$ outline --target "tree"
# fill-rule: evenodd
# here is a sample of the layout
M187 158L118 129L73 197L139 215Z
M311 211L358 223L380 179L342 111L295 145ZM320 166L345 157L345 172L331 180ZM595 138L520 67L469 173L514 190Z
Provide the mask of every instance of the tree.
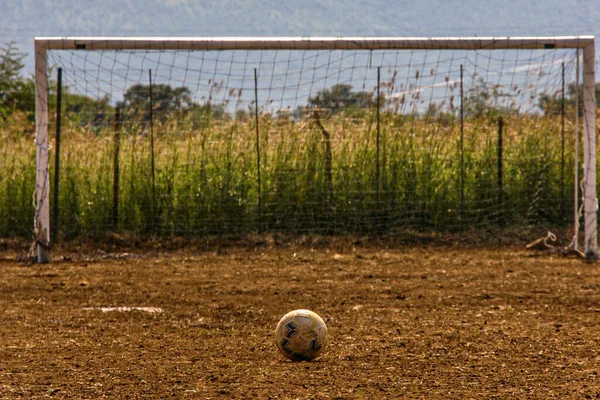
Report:
M160 120L165 121L170 113L177 112L183 112L191 110L194 106L191 96L190 90L186 87L173 88L167 84L152 84L152 115ZM137 84L132 86L125 92L123 102L119 105L124 108L126 115L141 119L146 122L150 119L150 85Z
M0 118L5 119L14 112L18 111L26 114L29 119L33 120L34 116L35 102L35 84L32 78L25 79L21 75L21 71L24 67L23 60L26 54L19 52L14 42L9 42L0 48Z
M352 85L341 83L334 85L328 89L324 89L318 92L316 96L309 97L308 102L311 107L325 108L329 109L334 113L348 110L352 110L370 107L376 103L373 92L367 92L363 91L357 92L352 92Z
M551 94L543 92L538 99L538 107L547 115L560 115L562 110L562 103L563 103L561 90L559 90ZM572 110L575 105L575 99L577 95L576 87L576 83L569 83L565 95L564 105L566 110ZM581 116L583 113L583 84L580 84L579 91L579 110ZM600 109L600 83L597 83L595 87L596 104Z
M72 121L83 127L93 128L97 128L108 123L112 120L114 113L114 108L110 104L110 100L108 94L101 98L95 99L82 95L69 93L67 88L63 88L63 94L62 103L63 113ZM56 97L54 93L50 98L50 107L55 107Z

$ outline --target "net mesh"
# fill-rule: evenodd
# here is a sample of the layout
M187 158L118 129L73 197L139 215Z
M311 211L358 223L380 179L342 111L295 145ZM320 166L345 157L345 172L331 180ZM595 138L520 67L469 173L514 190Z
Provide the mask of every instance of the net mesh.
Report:
M60 236L112 231L182 236L260 232L335 234L377 234L403 231L450 232L505 229L532 226L551 228L573 225L575 97L575 50L359 50L87 51L48 51L49 79L55 82L58 69L62 70L62 124L59 181ZM50 89L50 111L56 106L56 84Z

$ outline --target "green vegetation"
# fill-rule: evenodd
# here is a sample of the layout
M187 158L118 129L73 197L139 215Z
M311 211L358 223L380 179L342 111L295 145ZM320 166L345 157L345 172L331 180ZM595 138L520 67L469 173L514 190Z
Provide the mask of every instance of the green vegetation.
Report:
M165 235L237 234L262 230L296 233L371 234L401 230L440 231L484 230L530 225L563 226L569 221L564 212L572 207L572 135L567 134L564 183L561 179L561 119L555 115L520 114L510 109L493 107L493 94L481 83L467 92L467 114L462 155L457 114L432 107L425 113L402 114L382 108L380 115L380 136L377 142L376 101L372 93L354 92L349 85L337 85L312 97L302 117L261 113L258 122L249 114L230 116L222 105L194 104L186 87L153 86L154 109L153 132L149 131L149 86L135 85L125 92L119 129L115 121L115 109L106 98L96 100L65 92L60 175L60 235L64 238L111 231ZM31 115L33 108L21 107L22 102L5 100L0 121L0 237L29 237L32 231L35 172L35 151ZM8 48L3 59L2 99L16 99L30 90L30 80L19 77L21 55ZM117 137L118 131L119 217L115 227L113 219L114 172ZM502 191L498 181L498 117L504 118ZM256 122L259 128L260 171L257 166ZM311 108L330 108L331 113L310 114ZM567 132L574 131L568 120Z
M367 92L363 91L357 92L352 91L352 86L348 84L335 84L330 88L319 91L316 96L309 97L308 101L309 107L325 108L331 110L332 113L338 113L344 111L350 111L359 109L368 108L376 104L375 94L372 92Z
M0 47L0 118L4 120L8 119L14 114L20 114L19 117L26 116L29 120L33 120L33 110L35 110L35 96L34 92L35 84L33 80L22 78L21 72L24 67L23 60L26 55L19 52L15 44L12 42Z
M541 110L547 115L560 115L563 101L561 93L555 93L551 94L545 93L539 97L538 104ZM576 99L577 86L574 82L567 85L564 102L564 107L567 109L574 110ZM580 84L579 89L579 109L580 115L583 115L583 84ZM595 88L596 104L600 109L600 83L597 83Z
M151 147L148 132L122 127L119 153L120 173L118 232L188 235L250 232L260 229L288 232L365 233L404 229L432 231L450 231L539 224L564 225L561 213L560 150L559 118L506 118L503 208L498 207L496 125L494 120L470 120L465 127L465 202L461 205L460 180L459 130L457 125L440 126L423 119L384 113L381 120L380 182L375 182L377 173L373 118L351 119L336 115L321 121L331 136L333 196L329 191L327 179L326 149L321 130L313 120L296 121L264 115L260 117L261 149L262 210L259 217L254 121L214 120L209 126L201 127L186 119L158 123L156 127L154 186L151 169ZM70 237L113 230L112 220L114 129L107 126L96 133L67 120L63 135L59 199L62 235ZM25 236L31 227L33 184L35 180L34 149L31 136L15 134L12 128L4 126L0 131L0 168L3 172L0 181L1 236ZM572 186L571 174L567 172L567 194Z
M119 106L125 110L125 114L133 120L140 120L144 122L148 122L150 118L150 95L152 92L153 117L158 117L159 120L164 121L172 113L178 112L183 113L189 112L194 106L191 97L191 93L189 89L184 87L173 88L169 85L163 84L156 84L152 85L152 91L149 85L136 84L127 89L124 95L124 101Z

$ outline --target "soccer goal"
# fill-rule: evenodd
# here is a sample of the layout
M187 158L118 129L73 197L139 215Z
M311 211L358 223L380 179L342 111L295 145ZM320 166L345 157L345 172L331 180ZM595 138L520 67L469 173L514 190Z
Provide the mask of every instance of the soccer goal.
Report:
M67 237L116 231L140 235L191 236L277 232L295 235L386 235L401 232L449 233L571 231L573 248L578 249L581 234L586 257L597 259L596 120L595 46L593 36L569 37L411 38L298 38L294 37L250 38L110 38L35 38L37 184L34 228L39 262L49 261L51 234Z

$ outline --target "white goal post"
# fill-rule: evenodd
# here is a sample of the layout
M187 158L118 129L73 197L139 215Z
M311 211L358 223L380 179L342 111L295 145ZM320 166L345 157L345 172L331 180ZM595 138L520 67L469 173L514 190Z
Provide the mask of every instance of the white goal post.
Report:
M598 259L597 236L596 142L595 57L595 40L593 36L562 36L558 37L384 37L213 37L206 38L186 37L43 37L35 39L36 124L36 199L34 224L38 263L50 261L50 206L48 89L49 85L47 51L52 50L93 50L97 51L146 50L172 50L176 51L199 50L478 50L537 49L581 49L583 56L583 115L584 135L583 190L584 228L585 236L584 249L587 259Z

